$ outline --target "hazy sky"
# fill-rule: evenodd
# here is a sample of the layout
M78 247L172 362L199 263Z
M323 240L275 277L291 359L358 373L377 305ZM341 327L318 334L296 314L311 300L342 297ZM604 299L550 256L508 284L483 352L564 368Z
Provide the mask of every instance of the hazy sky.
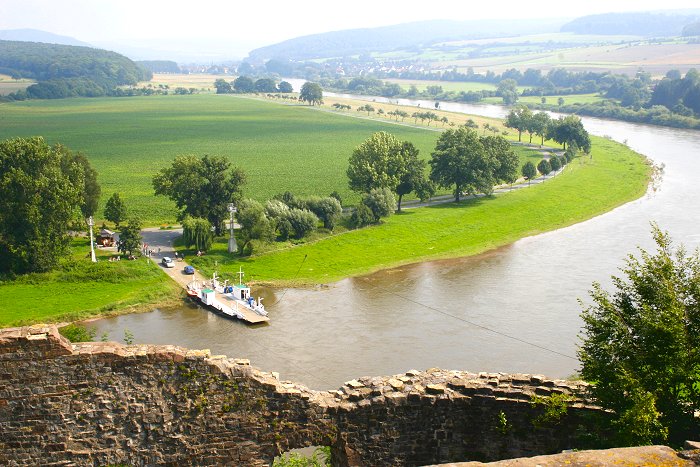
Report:
M147 41L186 40L199 43L204 39L223 39L240 56L244 56L248 50L297 36L334 30L395 24L405 22L432 19L484 19L497 17L516 18L560 18L615 11L633 11L699 7L697 0L595 0L581 1L539 0L480 2L465 0L432 0L428 2L413 2L409 0L352 0L336 1L304 0L292 1L210 0L181 2L177 0L0 0L0 30L31 28L69 36L90 43L122 42L135 44Z

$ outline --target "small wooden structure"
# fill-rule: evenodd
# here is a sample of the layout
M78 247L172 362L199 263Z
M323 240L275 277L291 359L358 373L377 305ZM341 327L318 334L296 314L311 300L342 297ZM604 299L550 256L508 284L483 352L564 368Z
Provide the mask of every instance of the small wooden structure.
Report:
M104 247L112 247L116 246L116 233L107 229L102 229L99 234L96 240L97 244Z

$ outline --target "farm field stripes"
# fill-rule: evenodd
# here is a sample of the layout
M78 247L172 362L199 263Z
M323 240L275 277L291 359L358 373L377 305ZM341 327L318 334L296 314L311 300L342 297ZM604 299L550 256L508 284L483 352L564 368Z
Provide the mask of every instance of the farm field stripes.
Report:
M233 164L244 168L248 176L245 196L263 200L288 189L298 195L341 193L344 200L355 201L357 197L348 190L345 174L348 159L354 148L376 131L389 131L401 139L410 140L420 149L422 157L428 158L438 136L436 132L374 120L355 119L321 112L312 112L300 105L292 106L231 96L192 95L188 96L159 96L128 98L72 99L50 101L28 101L2 105L2 122L0 138L44 136L50 144L60 143L87 156L98 172L103 191L103 204L112 192L120 192L133 213L141 217L147 225L173 222L176 216L172 202L162 197L154 197L151 182L152 175L179 155L185 154L226 156Z

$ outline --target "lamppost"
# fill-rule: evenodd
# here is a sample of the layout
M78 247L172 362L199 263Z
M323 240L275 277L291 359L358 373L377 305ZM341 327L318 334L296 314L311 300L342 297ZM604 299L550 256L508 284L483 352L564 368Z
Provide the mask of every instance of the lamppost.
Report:
M97 262L94 249L93 232L94 221L92 215L88 217L87 221L89 228L90 241L91 257L91 261L93 262Z
M237 209L233 203L228 203L228 210L230 213L230 236L228 244L228 253L233 253L237 251L237 245L236 240L234 234L234 215L237 211Z

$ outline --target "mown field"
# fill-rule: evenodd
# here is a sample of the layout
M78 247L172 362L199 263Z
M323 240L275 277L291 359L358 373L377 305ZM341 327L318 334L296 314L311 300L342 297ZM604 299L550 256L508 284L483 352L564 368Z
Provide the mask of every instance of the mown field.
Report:
M567 166L564 173L539 185L488 198L481 198L411 210L392 216L381 225L344 233L312 243L258 256L233 260L225 253L226 245L222 240L203 258L195 258L192 262L209 274L218 263L217 271L232 279L240 265L254 281L281 284L307 284L331 282L347 276L360 275L385 268L434 259L473 255L511 243L520 238L570 225L590 218L644 195L651 169L640 156L621 144L594 136L592 158L580 157Z
M50 144L60 143L73 150L85 153L98 172L103 191L102 204L114 192L121 193L132 213L141 217L146 225L173 223L176 217L173 204L163 197L154 197L151 182L153 175L177 156L185 154L226 156L234 165L243 167L249 177L244 196L264 200L287 190L299 195L317 194L326 196L336 190L352 204L358 197L349 191L345 174L348 159L354 148L376 131L390 131L399 138L413 142L427 159L439 134L417 128L395 125L388 121L347 118L309 110L301 105L287 105L232 96L208 95L168 96L130 98L69 99L50 101L27 101L1 105L0 139L16 137L44 136Z
M32 84L34 84L34 81L26 79L18 79L16 80L7 75L0 74L0 96L7 95L14 92L25 89Z

